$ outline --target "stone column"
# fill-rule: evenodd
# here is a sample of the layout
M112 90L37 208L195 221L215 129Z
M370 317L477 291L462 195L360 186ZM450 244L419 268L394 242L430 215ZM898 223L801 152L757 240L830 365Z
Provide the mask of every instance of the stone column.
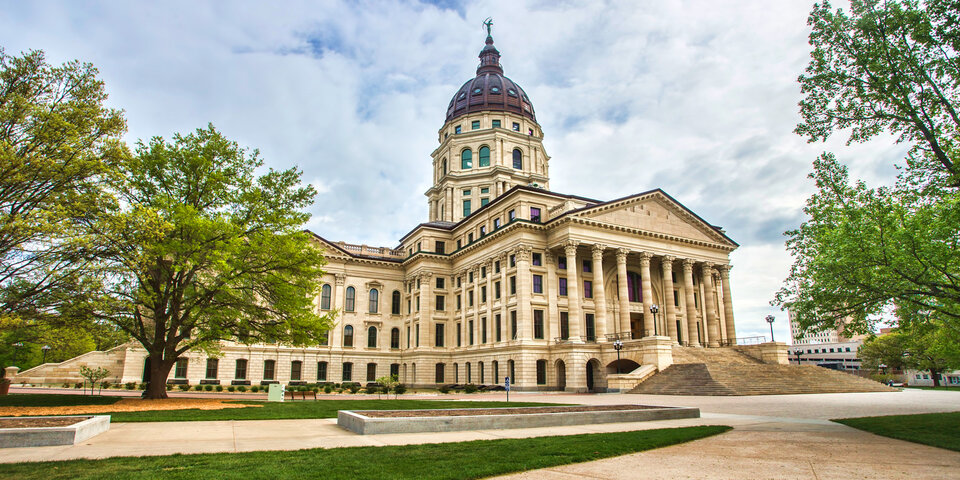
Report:
M652 255L648 252L641 252L640 258L643 311L643 323L644 331L642 337L655 336L654 316L650 309L652 303L653 297L650 273L650 262Z
M495 333L493 329L493 305L494 301L493 280L493 260L489 259L484 263L487 271L486 284L487 295L486 306L487 343L488 342L492 343Z
M675 343L679 343L678 332L676 318L676 309L674 303L674 288L672 276L673 262L676 257L666 256L661 259L661 262L664 288L665 320L668 334Z
M543 255L547 270L546 279L546 291L548 302L547 319L545 320L546 326L545 338L550 344L554 338L560 336L559 323L558 290L557 260L554 254L547 252Z
M617 250L618 284L618 295L620 315L620 328L618 333L631 332L630 321L630 315L629 296L627 280L627 272L626 265L627 257L629 250L621 248Z
M524 245L520 245L516 250L516 254L517 269L516 273L517 279L517 308L518 330L518 340L525 341L531 340L533 331L531 302L532 290L532 279L530 271L530 263L531 247Z
M420 334L420 348L426 348L431 347L430 338L433 336L431 331L432 327L432 313L431 282L433 278L433 273L426 272L420 276L420 310L419 314Z
M509 313L507 308L509 293L509 289L507 273L508 265L508 254L504 252L499 255L498 259L501 266L500 272L501 278L501 341L510 341L510 334Z
M734 317L729 274L732 267L728 264L719 266L721 276L725 323L727 336L727 340L731 345L736 343L736 337Z
M458 272L458 278L461 284L460 291L461 304L460 323L460 347L468 345L469 333L467 330L468 326L466 318L466 314L468 307L468 302L466 293L467 279L467 270L462 270Z
M700 346L697 325L696 309L694 296L693 275L692 271L693 269L694 261L690 259L684 259L682 263L684 275L684 288L686 304L685 308L688 328L688 342L690 346Z
M332 300L331 309L339 309L338 319L334 319L335 323L329 332L328 345L333 346L342 344L342 329L343 307L345 303L345 286L346 274L335 274L335 286ZM248 361L248 369L250 364Z
M716 315L715 294L713 283L712 264L708 263L704 263L701 268L703 287L704 285L704 307L709 338L708 337L708 344L711 348L720 346L720 337L719 320Z
M578 264L576 255L578 246L580 242L571 240L564 244L564 249L567 260L568 309L569 329L570 340L573 342L583 342L582 337L580 302Z
M473 318L474 324L473 332L475 345L481 345L480 328L480 321L481 317L480 313L482 310L481 306L480 289L482 281L480 276L481 264L478 263L471 268L473 268L475 281L473 290L474 302Z
M607 332L607 318L603 271L603 253L606 247L605 245L597 244L592 246L593 280L595 319L595 327L597 340L601 342L605 341L605 335Z

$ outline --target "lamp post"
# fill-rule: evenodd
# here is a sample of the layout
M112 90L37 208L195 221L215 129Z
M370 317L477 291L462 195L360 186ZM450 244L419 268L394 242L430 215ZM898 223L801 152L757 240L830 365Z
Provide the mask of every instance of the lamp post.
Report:
M618 339L613 342L613 346L617 353L617 372L618 376L621 372L620 371L620 352L623 347L623 345L622 340Z
M13 362L15 366L17 365L18 361L18 357L19 349L25 345L21 342L16 342L12 344L12 345L14 349L14 355Z
M801 359L802 349L798 349L794 352L797 358L798 364L799 366L801 363Z
M41 349L43 354L43 361L42 363L46 364L46 359L47 353L53 348L48 345L44 345Z
M655 335L658 335L658 325L657 314L659 310L659 306L657 304L653 304L650 306L650 310L654 317L654 331Z
M766 322L770 325L771 338L771 342L774 342L773 324L776 318L772 315L767 315L765 318Z
M884 375L886 374L885 369L886 371L887 365L882 363L878 365L878 367L881 371L881 374Z

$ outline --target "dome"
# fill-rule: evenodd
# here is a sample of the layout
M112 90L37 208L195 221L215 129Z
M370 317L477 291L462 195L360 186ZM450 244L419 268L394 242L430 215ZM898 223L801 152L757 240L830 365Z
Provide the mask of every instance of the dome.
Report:
M503 111L522 115L536 122L534 109L527 95L518 84L503 75L503 70L499 63L500 53L493 45L493 38L488 34L484 47L479 54L481 62L477 70L477 76L464 83L450 101L445 121L450 121L466 114L484 111Z

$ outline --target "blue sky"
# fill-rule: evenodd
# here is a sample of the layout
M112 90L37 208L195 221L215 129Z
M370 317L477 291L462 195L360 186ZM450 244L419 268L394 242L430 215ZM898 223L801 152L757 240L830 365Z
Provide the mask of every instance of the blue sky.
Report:
M660 187L713 224L722 226L742 247L733 254L733 288L738 335L769 334L764 315L777 315L777 340L789 338L785 314L767 305L792 263L784 249L782 232L801 223L803 202L814 186L806 177L817 154L828 149L851 167L851 173L873 184L890 182L905 148L886 138L846 147L842 135L825 144L809 144L793 133L801 96L796 81L808 58L806 18L813 2L716 1L636 2L567 1L393 2L20 2L0 0L0 45L11 55L29 49L43 49L53 64L75 59L94 63L106 83L111 105L125 109L130 141L192 130L210 123L245 146L259 149L270 167L299 167L320 192L309 227L329 239L389 247L428 214L423 192L429 187L431 157L450 97L475 71L485 34L481 21L490 15L506 75L522 85L534 104L551 160L551 189L606 200Z

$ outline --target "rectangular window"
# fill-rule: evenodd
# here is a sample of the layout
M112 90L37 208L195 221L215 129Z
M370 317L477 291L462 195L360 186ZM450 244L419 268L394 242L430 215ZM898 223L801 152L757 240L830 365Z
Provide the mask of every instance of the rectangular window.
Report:
M372 382L376 380L376 371L377 363L367 363L367 373L366 378L367 382Z
M515 220L516 216L515 210L510 210L508 213L508 221L512 221Z
M436 299L436 310L439 311L445 311L445 296L443 295L437 295L435 301Z
M542 266L542 254L540 253L532 253L532 265L535 266Z
M445 343L444 340L445 336L445 325L441 323L437 323L435 326L435 347L444 347Z
M487 274L487 270L485 265L483 266L481 266L480 274L481 278L486 278Z
M462 299L460 294L459 293L456 297L456 301L457 309L458 310L462 309Z
M445 277L439 276L436 279L436 288L441 289L445 288Z
M567 269L567 258L564 256L558 256L558 269L565 270Z
M390 375L399 378L400 366L400 364L396 363L394 363L390 365Z
M517 311L510 311L510 319L511 339L514 340L517 338L518 329L517 324Z
M302 372L302 362L298 360L291 362L291 369L290 380L297 381L301 380Z
M501 269L499 260L498 260L494 262L494 272L496 273L500 273L500 269Z
M435 369L435 383L440 384L444 382L444 363L437 363Z
M482 286L480 291L481 295L480 299L481 303L485 303L487 300L487 288L486 286Z
M480 128L480 121L476 120L471 122L471 129L474 130L476 130Z
M558 294L561 296L567 296L567 279L562 277L558 279Z
M501 222L500 218L495 218L493 221L493 225L495 231L501 227Z
M540 208L532 207L530 207L530 220L535 223L539 223L541 220L541 212Z
M569 316L568 312L560 312L560 337L565 340L569 339Z
M583 271L584 273L588 273L592 272L592 261L590 260L584 260L583 263Z
M489 198L484 197L483 199L482 197L480 203L481 207L482 207L488 204L489 202Z
M174 377L181 379L186 378L187 374L188 360L187 358L180 358L176 360L175 368L175 372Z
M587 341L596 341L596 334L594 316L595 315L587 313L588 314L584 314L585 318L586 330Z
M536 365L536 380L538 385L546 385L546 360L537 360Z
M472 243L474 240L474 235L473 233L469 233L468 236L468 243Z
M327 381L327 371L328 363L323 361L318 362L317 369L317 381Z
M678 290L674 290L673 293L673 299L675 307L679 307L679 292Z
M533 310L534 330L534 339L544 339L544 310Z
M247 359L236 359L235 375L235 379L242 380L246 379L247 375Z
M209 358L207 361L206 370L206 374L205 379L216 379L218 376L218 359L213 358Z
M468 344L473 346L474 342L474 321L469 319L468 324Z
M457 245L457 246L458 251L461 247L462 249L462 241L461 239L457 239L456 243Z
M416 298L415 296L416 310L418 313L420 310L420 298L418 295Z
M514 276L510 277L510 295L516 295L516 278L517 277Z
M462 341L461 324L457 322L456 327L456 341L457 347L463 346L462 345Z
M494 327L495 333L495 341L500 343L502 336L501 315L497 314L494 321L495 323Z
M520 124L516 122L513 122L512 125L512 129L519 132L520 130Z
M487 341L487 326L486 317L482 317L480 320L481 334L481 343L486 343Z
M264 360L264 367L263 380L274 380L275 376L275 360Z
M542 294L543 292L543 277L540 275L533 275L533 293Z
M445 252L445 243L442 241L436 241L435 244L435 252L440 254L444 254Z
M461 288L462 284L462 277L458 276L456 279L456 286L457 288Z
M479 233L481 238L485 236L486 234L486 226L480 226Z
M415 327L415 344L418 348L420 345L420 324L418 323Z
M496 281L494 285L494 295L495 299L500 299L501 295L501 285L500 281Z
M592 281L586 280L583 282L584 286L584 298L593 298Z
M509 267L512 268L516 266L516 256L513 254L512 253L509 257Z
M463 200L463 216L465 217L470 215L471 211L471 202L468 198L467 200Z
M492 127L495 128L501 128L501 121L499 120L493 120L492 123Z
M489 192L489 187L483 187L480 189L480 193L483 194L488 194Z
M468 307L473 307L474 305L474 292L475 291L471 290L467 292Z
M458 126L455 126L455 134L460 134L462 130L460 125L456 125Z
M406 341L407 347L408 348L409 348L411 344L411 327L408 326L406 329L406 337L407 343Z

